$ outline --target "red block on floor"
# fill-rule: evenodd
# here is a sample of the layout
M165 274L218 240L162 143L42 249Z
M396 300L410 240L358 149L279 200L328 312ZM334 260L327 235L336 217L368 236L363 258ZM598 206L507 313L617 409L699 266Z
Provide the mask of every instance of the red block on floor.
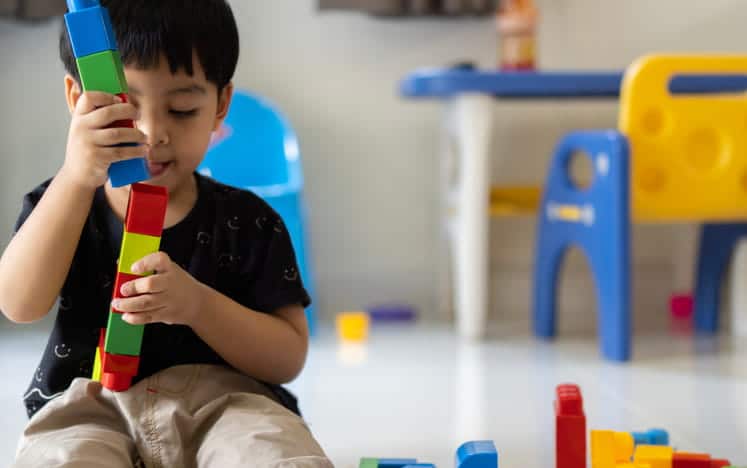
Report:
M586 468L586 423L581 392L579 387L574 384L563 384L556 388L555 410L556 416L556 468Z
M711 468L712 461L710 455L681 452L674 452L672 460L672 468Z

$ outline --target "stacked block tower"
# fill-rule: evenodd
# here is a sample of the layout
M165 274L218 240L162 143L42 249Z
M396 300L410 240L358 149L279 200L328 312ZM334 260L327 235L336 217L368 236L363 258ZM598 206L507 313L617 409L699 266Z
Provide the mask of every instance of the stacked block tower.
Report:
M108 11L95 0L67 0L68 12L64 17L71 45L76 61L83 92L98 91L117 95L126 103L128 90L122 63ZM133 274L130 269L133 263L145 256L158 251L168 199L166 188L137 183L150 177L144 157L113 163L109 171L109 178L112 186L117 187L133 184L131 188L113 295L119 298L122 285L141 276ZM94 363L93 380L101 381L103 386L114 391L124 391L130 387L132 378L137 374L144 326L133 326L122 320L122 313L111 308L107 328L101 330ZM111 127L134 127L134 121L117 121Z
M71 45L76 61L83 92L90 91L100 91L117 95L126 102L128 90L123 68L108 10L100 5L98 0L67 0L68 12L64 17ZM146 180L150 177L144 158L118 161L111 165L109 172L110 181L115 188ZM134 127L133 121L114 122L113 127Z

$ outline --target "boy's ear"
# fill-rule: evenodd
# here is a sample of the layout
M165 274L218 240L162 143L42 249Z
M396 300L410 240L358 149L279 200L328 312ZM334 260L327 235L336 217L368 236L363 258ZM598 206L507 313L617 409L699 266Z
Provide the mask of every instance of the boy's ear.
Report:
M218 98L218 103L215 121L213 131L217 131L226 117L229 109L232 98L233 92L233 84L234 83L230 82L222 89Z
M65 89L65 94L68 107L71 114L73 113L77 104L78 100L81 96L81 92L80 87L77 82L70 74L66 74L64 79Z

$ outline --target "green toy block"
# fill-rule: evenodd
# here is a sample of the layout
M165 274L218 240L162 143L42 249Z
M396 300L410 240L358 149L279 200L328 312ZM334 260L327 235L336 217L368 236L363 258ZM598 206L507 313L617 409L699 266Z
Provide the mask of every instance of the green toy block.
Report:
M111 354L116 354L134 356L139 356L143 337L144 325L132 325L126 322L122 318L123 314L110 312L108 324L106 332L105 351Z
M131 271L132 265L146 256L153 253L158 252L160 245L160 237L156 237L147 235L137 234L125 231L123 235L119 259L118 272L129 274L136 274Z
M359 468L378 468L378 459L374 458L362 458L360 461Z
M108 50L83 57L77 59L78 68L84 92L85 91L100 91L114 94L127 93L128 89L119 52L112 50Z

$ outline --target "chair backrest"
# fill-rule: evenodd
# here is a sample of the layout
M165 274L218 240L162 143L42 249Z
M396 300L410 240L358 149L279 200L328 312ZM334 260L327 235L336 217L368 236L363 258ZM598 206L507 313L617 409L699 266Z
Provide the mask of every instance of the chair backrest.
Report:
M271 197L301 191L303 186L303 176L298 143L295 133L283 115L270 103L264 99L245 91L236 90L228 114L220 131L216 133L206 156L198 170L226 184L251 190L263 197Z
M621 90L619 130L628 137L631 151L631 213L634 219L642 221L700 221L737 220L747 218L747 96L743 88L717 94L677 93L676 79L724 80L725 75L744 77L747 73L747 56L720 55L687 56L681 55L653 55L642 58L631 65L626 72Z

